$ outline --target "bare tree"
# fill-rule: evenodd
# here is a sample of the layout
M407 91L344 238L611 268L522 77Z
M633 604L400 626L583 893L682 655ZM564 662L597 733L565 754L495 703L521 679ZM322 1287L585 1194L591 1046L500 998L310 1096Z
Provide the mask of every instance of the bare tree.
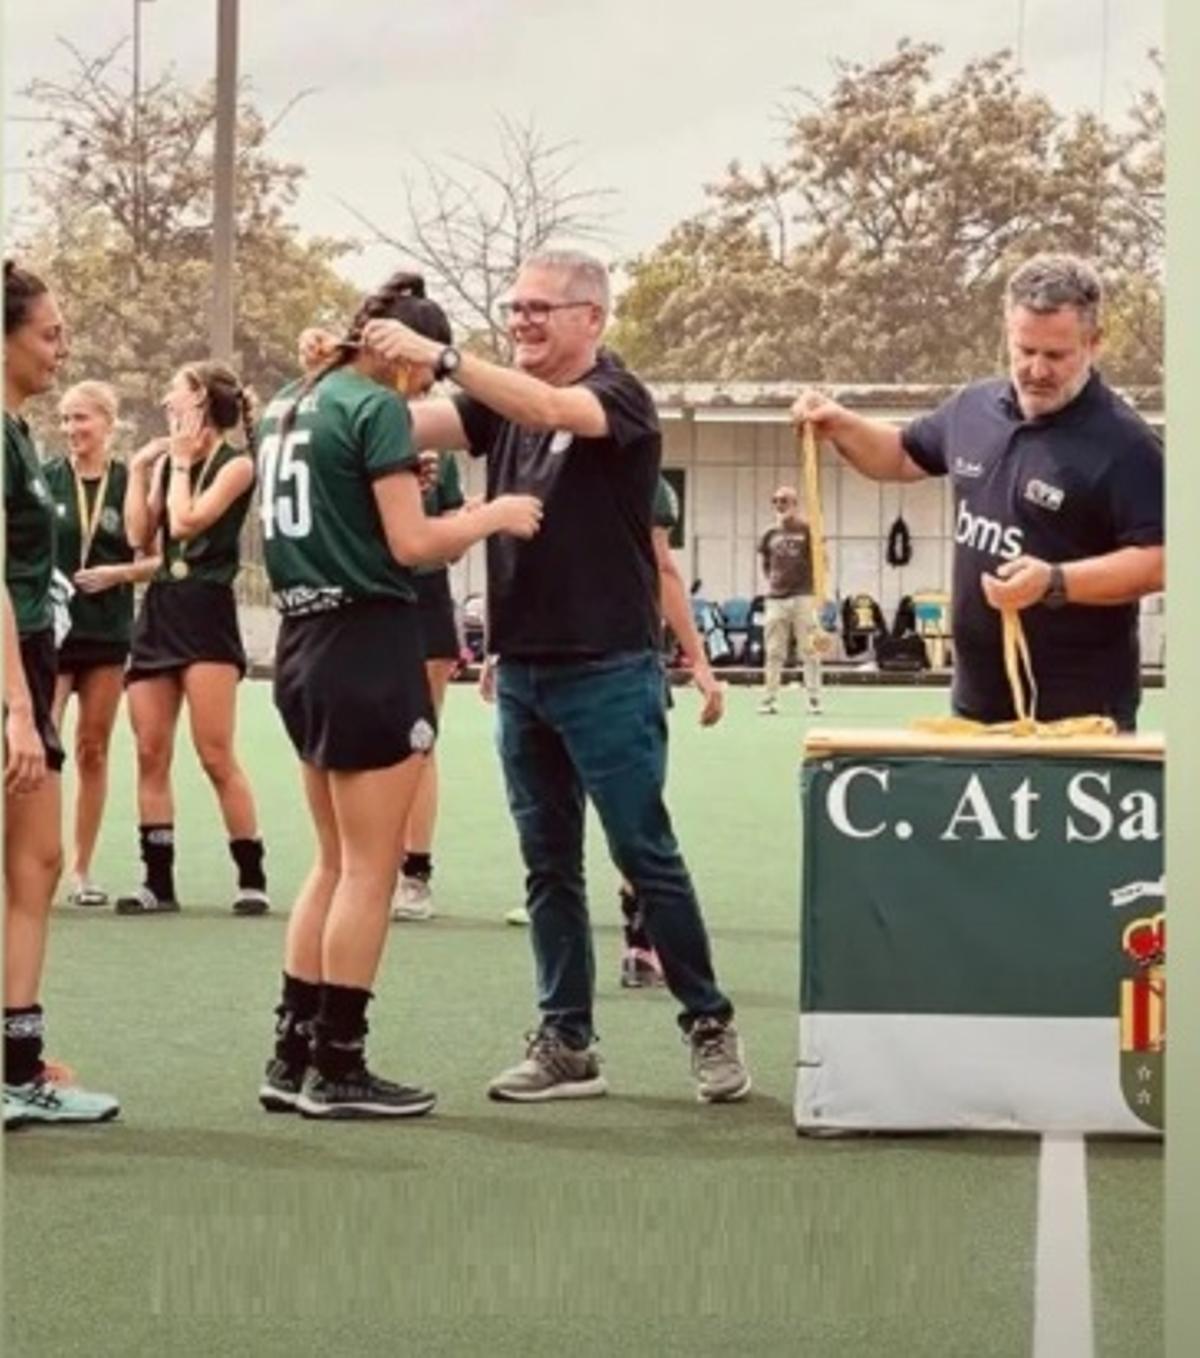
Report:
M497 303L511 283L523 259L555 238L603 242L611 189L573 187L579 164L573 157L574 142L551 143L535 125L501 118L498 123L498 157L492 162L454 155L446 165L421 159L422 175L405 177L405 221L402 231L385 230L357 206L343 203L380 243L388 244L438 281L447 309L474 340L496 357L504 352L504 333L497 316Z

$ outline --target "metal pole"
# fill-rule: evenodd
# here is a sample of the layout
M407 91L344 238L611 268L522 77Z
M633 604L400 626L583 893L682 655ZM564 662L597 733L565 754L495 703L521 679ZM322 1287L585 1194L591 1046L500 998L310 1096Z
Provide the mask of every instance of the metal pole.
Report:
M238 0L218 0L216 112L214 170L213 295L210 340L212 358L232 363L234 318L233 293L234 234L234 185L236 134Z
M139 256L141 250L141 223L142 205L141 201L142 155L140 126L140 91L141 23L140 18L141 0L133 0L133 61L132 128L134 162L133 167L133 200L132 221L134 253Z

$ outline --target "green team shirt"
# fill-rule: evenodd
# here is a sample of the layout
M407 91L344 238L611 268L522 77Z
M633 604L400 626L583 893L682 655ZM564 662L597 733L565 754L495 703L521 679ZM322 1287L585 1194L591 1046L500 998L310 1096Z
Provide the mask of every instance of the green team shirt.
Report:
M166 498L171 470L165 457L160 475L163 492L162 561L154 577L156 582L175 584L177 577L171 573L176 562L183 560L187 565L185 579L232 585L240 566L240 535L253 493L253 484L203 533L187 541L174 538L171 534ZM194 496L211 485L225 465L237 458L252 455L223 442L206 465L202 460L190 468L190 480Z
M286 438L280 436L281 423L302 387L292 382L271 401L262 422L258 453L266 566L277 606L284 614L300 615L335 608L358 599L390 598L411 602L416 598L412 572L396 561L390 550L371 486L376 478L400 472L417 472L418 463L407 405L397 393L347 367L328 374L302 398Z
M660 477L656 488L652 514L652 525L657 528L673 529L677 525L679 517L679 508L678 497L674 489L665 477Z
M12 601L18 633L23 636L46 630L52 626L50 583L54 565L56 518L53 500L27 424L18 417L6 412L4 417L5 537L5 579Z
M108 465L107 477L79 480L69 457L56 457L44 467L45 480L54 499L57 518L55 565L69 580L85 566L91 567L130 564L135 556L124 531L123 508L129 473L125 463L113 460ZM91 595L77 590L70 601L71 625L70 638L125 643L130 639L134 605L133 584L121 584ZM103 483L104 497L86 561L82 560L83 526L80 521L78 487L82 484L88 517L96 513L96 498Z
M439 453L438 477L436 483L423 493L423 509L427 518L435 518L463 507L465 500L462 488L458 463L453 453L444 451ZM414 567L414 573L420 575L430 575L447 570L447 566L434 564Z

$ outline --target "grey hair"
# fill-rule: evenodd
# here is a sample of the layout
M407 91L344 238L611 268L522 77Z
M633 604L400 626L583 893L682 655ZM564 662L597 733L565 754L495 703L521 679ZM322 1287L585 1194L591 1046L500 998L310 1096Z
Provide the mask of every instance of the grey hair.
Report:
M568 290L571 300L595 302L607 314L610 307L610 290L608 269L599 259L581 250L547 248L539 250L524 260L521 266L559 271L568 274Z
M1008 279L1005 293L1008 307L1022 306L1036 313L1050 313L1068 307L1076 309L1084 326L1093 331L1099 328L1101 306L1103 301L1103 286L1097 271L1083 259L1068 254L1038 254L1019 266Z

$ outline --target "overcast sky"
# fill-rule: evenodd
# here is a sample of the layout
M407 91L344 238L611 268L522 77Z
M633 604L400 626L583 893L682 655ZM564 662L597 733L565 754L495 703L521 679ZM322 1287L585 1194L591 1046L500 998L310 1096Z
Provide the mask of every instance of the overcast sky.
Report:
M1045 92L1060 109L1100 108L1116 119L1153 76L1146 53L1163 45L1163 6L1156 0L700 0L253 0L242 0L240 70L268 118L304 88L316 90L290 113L272 139L277 155L303 163L310 174L295 219L307 230L343 235L363 234L339 198L381 222L399 220L401 179L417 157L492 156L497 115L533 120L550 139L577 141L578 186L613 188L608 255L613 259L653 247L678 220L704 206L702 189L734 156L749 164L779 158L779 108L794 87L827 91L835 57L869 63L886 55L903 36L944 46L943 70L953 72L969 57L1016 44L1020 30L1026 83ZM72 64L58 37L94 54L131 35L133 0L4 0L4 64L6 112L21 113L20 88L37 75L65 75ZM214 70L216 0L147 0L142 6L143 68L149 78L170 64L187 80L201 80ZM4 152L6 209L20 206L29 127L7 121ZM377 246L344 266L365 287L391 268L394 256ZM128 48L119 61L131 70Z

